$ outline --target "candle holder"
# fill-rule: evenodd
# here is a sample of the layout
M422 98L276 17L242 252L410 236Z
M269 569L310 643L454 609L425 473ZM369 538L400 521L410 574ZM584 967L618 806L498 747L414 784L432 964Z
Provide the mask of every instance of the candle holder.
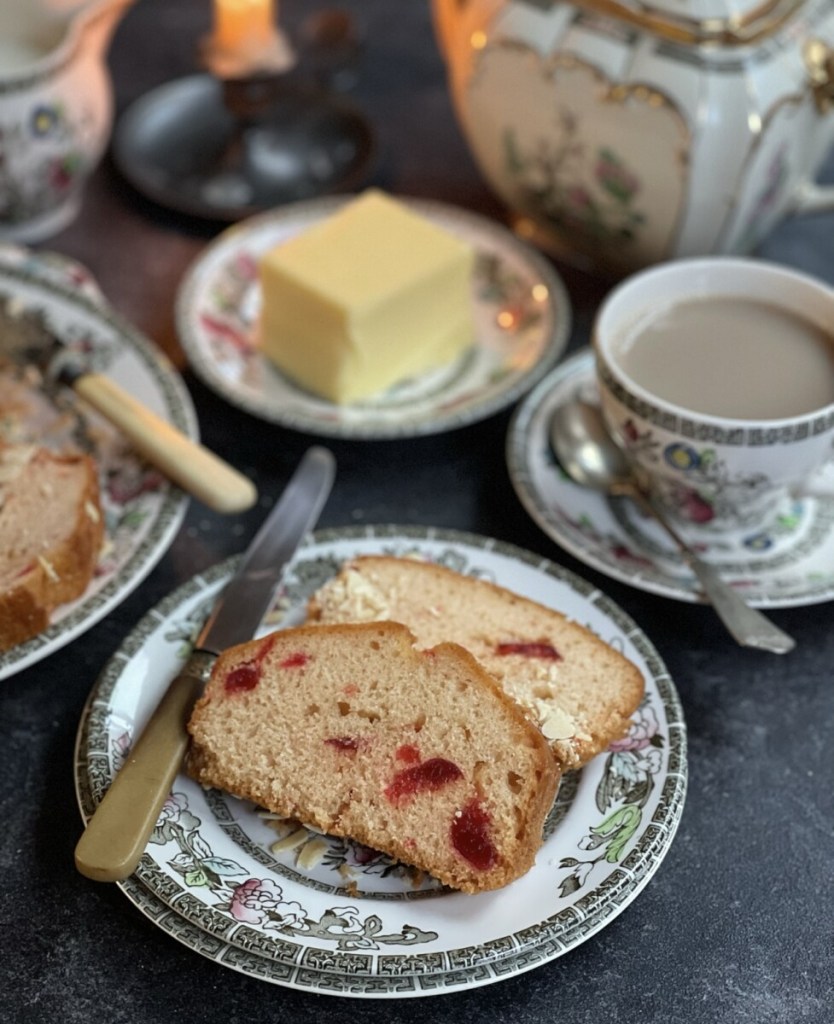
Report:
M209 72L190 76L160 86L136 101L119 120L113 135L112 155L117 168L133 187L158 204L193 216L232 222L278 205L333 192L352 191L365 179L374 151L374 138L369 123L358 107L346 98L302 77L291 53L278 35L275 47L260 55L255 69L212 46L210 39L200 52Z

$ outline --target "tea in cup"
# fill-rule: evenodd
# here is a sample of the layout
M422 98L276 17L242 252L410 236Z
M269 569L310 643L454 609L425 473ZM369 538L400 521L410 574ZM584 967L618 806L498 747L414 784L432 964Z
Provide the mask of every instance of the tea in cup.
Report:
M607 424L666 511L682 523L722 530L760 528L792 494L817 493L825 486L818 473L831 460L834 441L834 289L805 274L772 263L729 256L675 260L627 278L605 298L594 325L593 342L600 399Z

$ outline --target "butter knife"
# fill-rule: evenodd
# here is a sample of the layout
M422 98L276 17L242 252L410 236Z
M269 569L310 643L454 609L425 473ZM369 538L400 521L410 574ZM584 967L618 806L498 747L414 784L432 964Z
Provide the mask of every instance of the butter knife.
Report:
M214 603L186 665L173 680L88 823L75 849L75 865L82 874L97 881L117 881L128 877L136 868L186 753L188 742L187 721L220 652L253 636L273 599L286 567L303 538L314 525L331 490L335 474L335 459L329 450L316 446L308 449L280 499L259 530L235 572Z
M34 366L40 372L44 391L49 394L62 386L70 388L101 415L122 431L139 454L181 488L217 511L227 514L240 512L252 506L258 496L253 482L204 446L194 441L140 402L107 376L90 368L49 326L42 312L27 308L11 297L0 298L0 355L13 366Z

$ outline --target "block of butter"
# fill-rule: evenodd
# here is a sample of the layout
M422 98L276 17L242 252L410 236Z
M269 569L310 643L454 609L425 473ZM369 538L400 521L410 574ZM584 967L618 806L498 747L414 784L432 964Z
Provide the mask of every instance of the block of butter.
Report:
M401 202L374 188L351 200L333 214L264 254L259 263L262 303L260 319L261 349L282 372L310 391L333 402L345 404L369 397L404 379L452 362L472 342L474 333L471 288L474 254L472 247Z

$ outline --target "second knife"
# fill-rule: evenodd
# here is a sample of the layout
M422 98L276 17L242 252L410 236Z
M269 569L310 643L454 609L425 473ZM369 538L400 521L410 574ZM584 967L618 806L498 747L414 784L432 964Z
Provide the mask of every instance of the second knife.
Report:
M257 498L257 491L252 481L200 443L194 441L128 393L108 376L89 367L50 327L42 312L24 307L9 297L0 299L0 361L18 367L35 366L41 374L44 392L49 393L57 387L69 387L101 415L122 431L137 452L178 486L218 512L229 514L243 511L252 506Z

